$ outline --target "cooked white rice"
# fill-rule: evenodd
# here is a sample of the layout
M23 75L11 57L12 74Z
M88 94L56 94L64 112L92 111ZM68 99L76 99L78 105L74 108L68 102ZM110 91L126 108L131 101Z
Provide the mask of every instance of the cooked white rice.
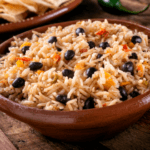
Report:
M82 21L72 25L62 28L61 26L48 28L45 33L38 33L34 31L31 39L26 38L22 39L15 37L9 48L9 53L0 59L0 72L1 70L0 79L0 94L1 94L10 99L21 104L31 107L35 107L47 110L62 110L67 111L78 110L82 110L86 100L90 97L94 98L94 108L100 108L122 102L121 97L122 97L118 88L121 86L125 89L128 95L127 99L131 99L130 92L136 91L142 94L149 90L150 72L150 43L147 36L143 32L133 31L119 24L109 24L107 20L103 22L97 21L92 22L89 20L87 21ZM134 76L129 72L125 72L120 68L124 63L130 61L134 64ZM15 88L11 85L18 76L25 80L25 85L19 88ZM36 62L40 62L44 65L40 70L36 71L30 70L29 65L32 61ZM62 72L65 68L74 71L74 75L73 78L63 77ZM67 50L72 50L76 53L72 60L65 60L64 55ZM69 100L66 105L56 100L57 95L66 95ZM31 43L30 49L23 54L20 47L25 42ZM135 44L131 43L131 38L135 35L141 36L142 42ZM86 70L91 67L93 67L97 69L91 77L87 77ZM104 50L98 45L103 42L108 42L110 46ZM102 30L105 29L109 33L107 37L103 35L97 35L97 32ZM51 36L57 36L57 43L48 43L48 41ZM76 35L75 30L80 27L84 29L85 33ZM15 59L23 57L31 58L31 61L20 61ZM93 41L96 46L90 50L88 43L88 41ZM129 59L133 52L137 54L138 59ZM60 56L60 60L56 62L54 57L55 55ZM125 43L128 49L127 51L122 47ZM63 50L58 52L56 48L57 46ZM97 59L97 54L102 54L101 58ZM23 63L21 67L18 63ZM84 48L85 52L82 52Z

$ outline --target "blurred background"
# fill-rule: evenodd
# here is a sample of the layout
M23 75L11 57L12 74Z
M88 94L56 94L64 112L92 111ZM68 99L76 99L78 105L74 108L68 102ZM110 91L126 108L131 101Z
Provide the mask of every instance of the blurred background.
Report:
M103 18L118 19L122 19L136 22L140 24L144 25L148 27L150 27L150 8L148 8L145 12L137 14L138 15L129 14L125 14L121 13L121 12L115 15L107 12L103 10L101 6L99 5L98 0L83 0L83 2L75 9L71 12L67 14L66 14L60 18L59 18L56 20L52 22L56 22L72 20L82 19L95 18ZM150 0L120 0L120 1L124 7L128 8L130 10L135 11L139 11L143 9L143 8L147 6L147 4L150 4Z
M115 10L114 9L110 12L109 13L103 10L101 6L99 5L98 0L88 0L83 0L81 4L76 8L70 12L52 21L50 21L42 25L45 25L54 23L67 21L80 19L99 18L119 19L122 19L131 21L136 22L145 26L150 27L150 8L143 12L135 15L133 14L123 13L120 11L119 11L115 14L114 15ZM121 4L128 9L134 11L139 11L146 7L148 3L149 4L150 4L150 0L120 0ZM15 35L30 29L32 28L27 28L29 29L24 29L18 32L6 34L1 34L0 38L0 42L1 42L9 38L13 35ZM111 1L109 0L99 0L100 1ZM5 20L2 20L0 19L0 23ZM109 9L110 8L106 9L109 10ZM113 0L115 1L117 0Z

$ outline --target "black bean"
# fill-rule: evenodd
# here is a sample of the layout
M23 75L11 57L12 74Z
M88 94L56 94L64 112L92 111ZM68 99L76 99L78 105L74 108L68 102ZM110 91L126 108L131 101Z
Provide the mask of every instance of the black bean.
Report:
M135 35L135 36L132 37L131 42L134 44L143 42L142 41L142 40L140 36Z
M81 32L81 34L85 33L84 29L82 28L77 28L76 30L76 34L78 37Z
M134 91L130 93L130 95L132 98L136 97L140 95L139 92L135 91Z
M129 59L138 59L138 57L136 53L132 53L130 57L129 55Z
M55 42L56 44L57 40L57 37L53 36L49 38L48 43L54 43Z
M102 54L98 54L97 57L97 59L101 58L103 55Z
M91 49L95 47L95 43L93 41L89 41L88 44L90 48Z
M24 48L23 46L21 50L24 55L25 55L26 51L29 50L30 46L24 46Z
M35 71L42 68L43 66L43 64L39 62L31 62L29 65L30 70Z
M67 50L69 51L65 52L65 56L64 56L66 60L70 60L74 57L75 53L73 50Z
M56 47L57 51L62 51L62 49L58 47Z
M84 104L83 109L89 109L94 108L94 103L95 103L93 98L91 97L87 98L87 99Z
M16 47L16 45L12 45L8 48L12 48Z
M38 37L40 37L40 35L36 34L34 34Z
M63 76L70 78L73 78L74 76L74 71L68 69L64 69L62 72Z
M86 73L88 77L92 77L92 75L93 75L96 70L97 72L97 69L93 67L91 67L87 69L86 72Z
M134 72L134 66L132 62L131 61L127 61L129 62L124 63L121 68L121 70L125 72L130 72L133 76Z
M8 47L5 52L5 54L9 53L10 51Z
M109 43L107 42L104 42L100 43L99 47L103 48L101 49L107 49L105 48L110 47Z
M13 81L12 86L15 88L19 88L25 85L25 80L23 78L19 77L17 78Z
M56 100L61 103L66 104L66 101L67 103L70 99L67 98L67 95L57 95Z
M124 87L120 86L119 89L120 93L122 97L122 98L119 99L123 101L127 100L127 98L128 96L126 91Z

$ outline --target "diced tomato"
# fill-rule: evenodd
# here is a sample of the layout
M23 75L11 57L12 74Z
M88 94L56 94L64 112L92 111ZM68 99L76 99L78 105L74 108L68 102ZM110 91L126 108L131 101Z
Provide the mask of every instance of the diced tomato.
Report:
M109 34L109 33L110 32L106 31L107 30L102 28L101 30L96 33L96 35L104 35L105 39Z
M80 53L87 52L87 49L82 49L81 48Z
M106 103L105 103L101 106L105 107L106 105Z
M17 57L16 60L29 61L33 60L32 59L27 57Z
M127 44L122 45L123 47L123 51L127 52L132 51L130 48L129 50Z
M59 62L61 58L59 54L55 53L53 56L53 60L57 62Z

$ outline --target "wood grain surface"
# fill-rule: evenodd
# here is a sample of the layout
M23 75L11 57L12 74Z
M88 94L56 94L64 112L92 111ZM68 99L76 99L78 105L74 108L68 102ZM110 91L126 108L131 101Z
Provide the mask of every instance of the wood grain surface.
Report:
M1 129L0 132L0 149L3 150L16 150L16 148L14 146L6 136L2 131Z
M150 109L139 121L121 133L117 135L111 139L103 141L98 140L93 142L83 143L68 143L49 138L42 135L34 130L29 126L23 123L8 116L4 113L0 112L0 150L8 150L12 145L12 150L13 150L13 145L18 150L84 150L88 149L93 150L132 150L150 150ZM121 19L128 20L150 27L150 8L143 13L136 15L123 15L119 14L117 15L113 15L103 11L101 7L98 5L97 0L83 0L82 4L75 9L71 12L51 22L48 22L47 24L66 21L79 19L96 18L102 18ZM140 10L144 8L148 2L150 5L150 0L121 0L122 4L130 9L135 10ZM20 32L16 33L11 33L0 35L0 43L5 40ZM6 142L8 147L2 148L2 142Z

